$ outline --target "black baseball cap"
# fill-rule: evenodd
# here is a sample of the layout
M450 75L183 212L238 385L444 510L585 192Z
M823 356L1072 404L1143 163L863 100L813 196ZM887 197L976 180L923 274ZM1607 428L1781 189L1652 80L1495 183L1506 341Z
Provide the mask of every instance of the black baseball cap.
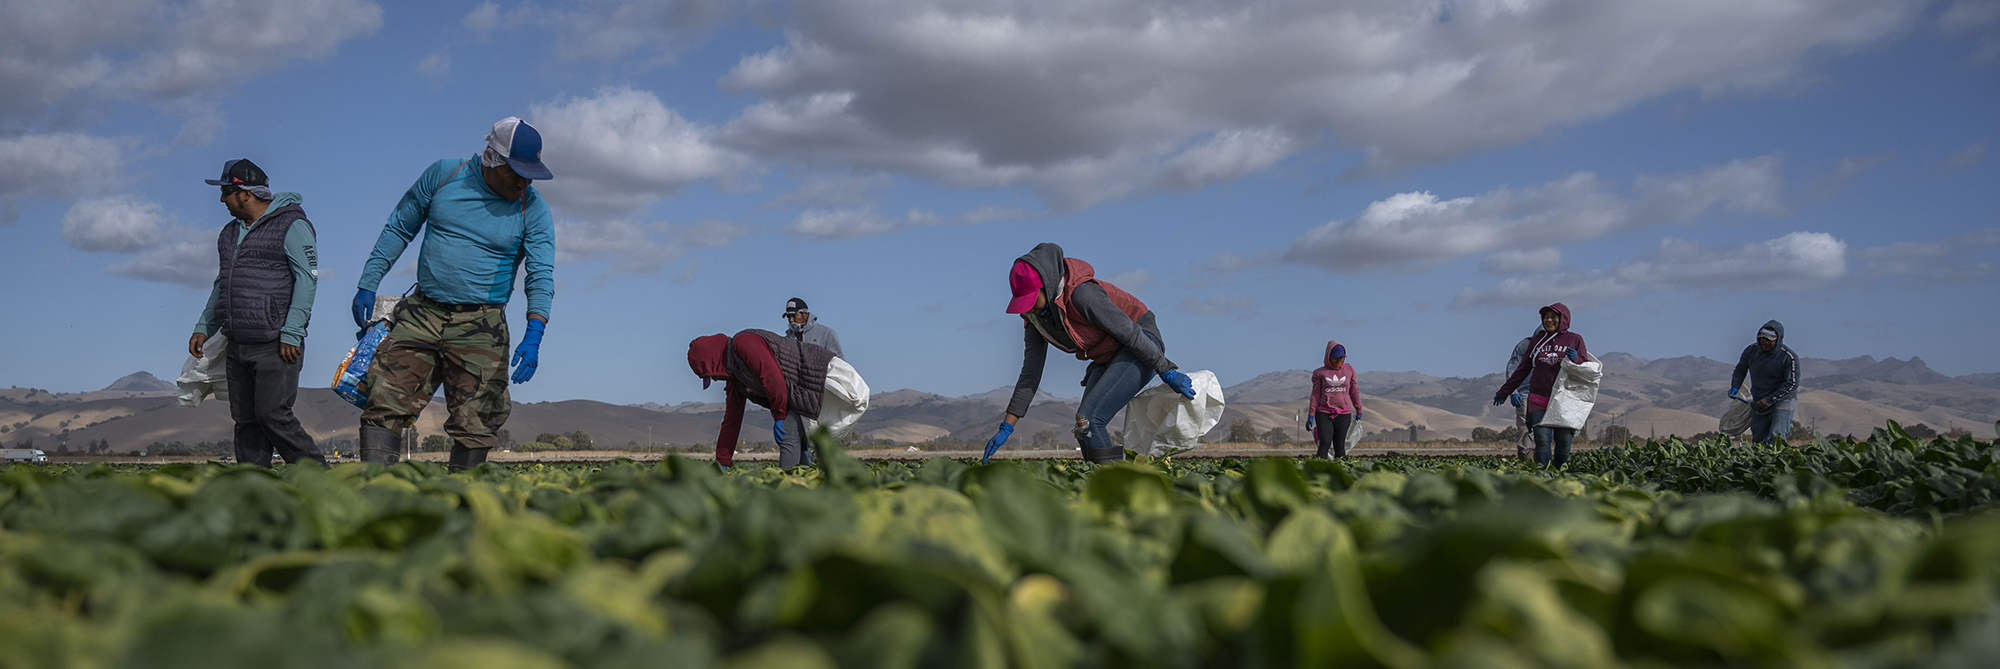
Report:
M787 301L784 315L788 317L796 312L805 311L810 311L806 302L799 298L794 297Z
M268 186L268 179L266 173L258 166L247 158L226 161L221 177L217 179L205 180L208 185L217 186L237 186L241 187L258 186Z

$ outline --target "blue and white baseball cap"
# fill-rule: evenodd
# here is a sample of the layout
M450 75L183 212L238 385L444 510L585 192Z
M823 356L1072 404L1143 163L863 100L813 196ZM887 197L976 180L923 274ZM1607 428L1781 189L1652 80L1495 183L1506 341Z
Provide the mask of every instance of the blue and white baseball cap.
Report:
M542 135L535 127L517 117L510 116L496 123L487 138L488 147L501 155L518 176L534 180L549 180L554 176L541 161L540 155L543 147Z

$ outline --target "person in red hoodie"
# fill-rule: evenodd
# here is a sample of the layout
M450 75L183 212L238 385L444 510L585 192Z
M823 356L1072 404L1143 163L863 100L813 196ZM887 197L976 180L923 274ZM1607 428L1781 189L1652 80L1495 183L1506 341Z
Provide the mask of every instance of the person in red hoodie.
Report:
M1591 360L1582 337L1570 331L1571 313L1563 303L1556 303L1541 309L1542 331L1537 333L1513 373L1495 394L1493 404L1497 407L1527 379L1529 385L1527 401L1528 414L1526 422L1535 431L1535 462L1562 467L1567 461L1576 430L1572 428L1542 427L1538 425L1545 416L1550 395L1563 361L1582 362Z
M774 422L773 429L774 444L784 442L786 417L795 414L817 421L825 390L829 364L836 358L830 350L766 330L746 329L732 337L719 333L694 339L690 344L688 359L691 370L702 379L704 390L714 381L723 381L727 392L726 409L716 447L716 461L724 467L731 466L747 400L769 409Z
M1337 341L1328 341L1325 354L1325 365L1312 373L1310 405L1313 425L1318 446L1317 457L1328 458L1330 452L1335 457L1346 456L1347 436L1354 423L1359 420L1363 410L1358 387L1357 373L1353 367L1345 362L1347 353L1345 347Z

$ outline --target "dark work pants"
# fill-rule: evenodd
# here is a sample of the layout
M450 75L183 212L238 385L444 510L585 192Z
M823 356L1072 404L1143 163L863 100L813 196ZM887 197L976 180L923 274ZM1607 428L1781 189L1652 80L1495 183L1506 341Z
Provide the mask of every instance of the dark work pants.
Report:
M1538 425L1546 417L1546 409L1528 412L1527 422L1534 427L1535 449L1534 458L1537 463L1561 468L1569 458L1576 429L1559 427L1542 427Z
M227 348L226 367L231 415L234 422L234 449L237 462L272 467L272 452L275 447L286 462L295 464L304 460L326 464L313 440L304 430L293 413L302 363L285 363L279 355L279 342L243 344L232 340Z
M1317 457L1323 458L1334 457L1345 457L1347 452L1348 434L1353 425L1354 413L1344 413L1336 415L1315 414L1315 434L1318 446Z
M1752 442L1758 444L1772 443L1776 439L1788 438L1795 409L1779 408L1766 412L1753 411L1751 425Z
M794 413L786 418L786 438L778 445L780 466L787 469L813 463L813 456L806 429L804 417Z

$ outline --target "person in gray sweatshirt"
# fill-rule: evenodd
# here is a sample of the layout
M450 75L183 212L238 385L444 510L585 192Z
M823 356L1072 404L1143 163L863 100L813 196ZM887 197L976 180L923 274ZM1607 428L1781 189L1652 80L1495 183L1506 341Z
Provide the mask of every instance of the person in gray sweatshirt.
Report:
M1751 430L1753 443L1766 443L1789 436L1799 388L1799 360L1784 342L1785 330L1780 321L1770 320L1758 331L1757 342L1745 348L1733 372L1729 397L1737 397L1746 378L1751 381L1753 392Z
M787 325L786 335L791 338L827 349L837 357L845 358L837 333L831 328L820 323L816 316L812 315L806 302L800 298L794 297L787 301L784 315ZM786 419L789 424L786 435L778 445L780 467L787 468L812 464L815 459L808 443L804 416L794 413Z

